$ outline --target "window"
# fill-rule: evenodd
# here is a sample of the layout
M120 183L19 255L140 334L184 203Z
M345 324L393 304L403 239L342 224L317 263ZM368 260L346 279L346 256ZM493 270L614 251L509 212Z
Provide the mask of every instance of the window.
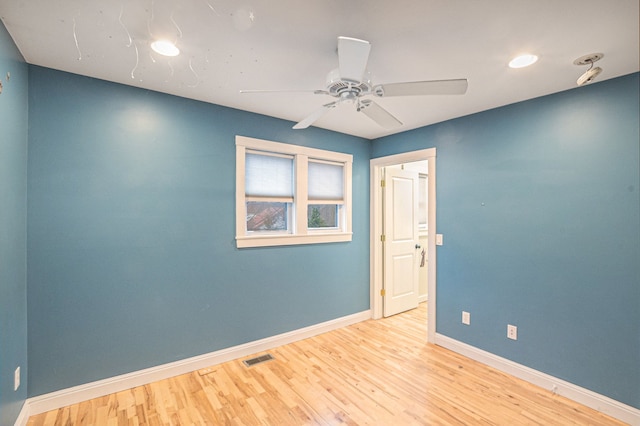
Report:
M246 214L246 225L248 233L259 232L291 232L291 208L294 198L294 180L293 171L294 157L290 155L280 155L262 152L245 151L245 192Z
M330 162L313 159L309 159L308 164L308 186L307 225L309 229L340 229L340 219L344 203L344 165L341 163Z
M238 248L351 241L351 178L352 156L347 154L236 136L236 239Z

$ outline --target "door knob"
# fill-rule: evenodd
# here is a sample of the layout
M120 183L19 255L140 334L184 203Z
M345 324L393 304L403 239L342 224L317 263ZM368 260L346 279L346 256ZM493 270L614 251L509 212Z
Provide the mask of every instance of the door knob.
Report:
M416 249L420 249L421 248L420 244L416 244L415 247Z

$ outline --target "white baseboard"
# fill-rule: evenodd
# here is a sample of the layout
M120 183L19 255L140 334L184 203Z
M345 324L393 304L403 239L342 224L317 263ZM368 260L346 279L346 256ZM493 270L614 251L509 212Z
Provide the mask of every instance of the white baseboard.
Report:
M190 372L267 350L360 322L371 318L371 310L365 311L285 333L217 351L154 367L105 379L69 388L27 399L15 426L26 426L28 417L84 401Z
M433 343L514 376L568 398L579 403L634 426L640 425L640 410L617 401L605 396L517 363L440 334L436 334L436 338Z
M28 422L29 416L29 407L26 401L23 405L21 410L14 424L16 426L26 426Z

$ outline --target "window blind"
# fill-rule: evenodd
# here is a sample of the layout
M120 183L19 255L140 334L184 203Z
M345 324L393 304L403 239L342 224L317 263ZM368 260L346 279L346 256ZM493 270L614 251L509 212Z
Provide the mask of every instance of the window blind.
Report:
M310 161L308 163L308 196L309 200L343 200L344 194L344 166L340 164L326 162Z
M245 192L246 196L262 197L293 197L293 156L278 156L265 154L247 153L245 165Z

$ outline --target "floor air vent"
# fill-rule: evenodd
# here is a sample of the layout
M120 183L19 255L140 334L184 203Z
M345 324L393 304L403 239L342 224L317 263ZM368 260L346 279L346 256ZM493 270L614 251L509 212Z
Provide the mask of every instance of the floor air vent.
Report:
M265 354L260 356L245 360L243 362L246 366L250 367L255 365L261 363L275 359L274 357L269 354Z

